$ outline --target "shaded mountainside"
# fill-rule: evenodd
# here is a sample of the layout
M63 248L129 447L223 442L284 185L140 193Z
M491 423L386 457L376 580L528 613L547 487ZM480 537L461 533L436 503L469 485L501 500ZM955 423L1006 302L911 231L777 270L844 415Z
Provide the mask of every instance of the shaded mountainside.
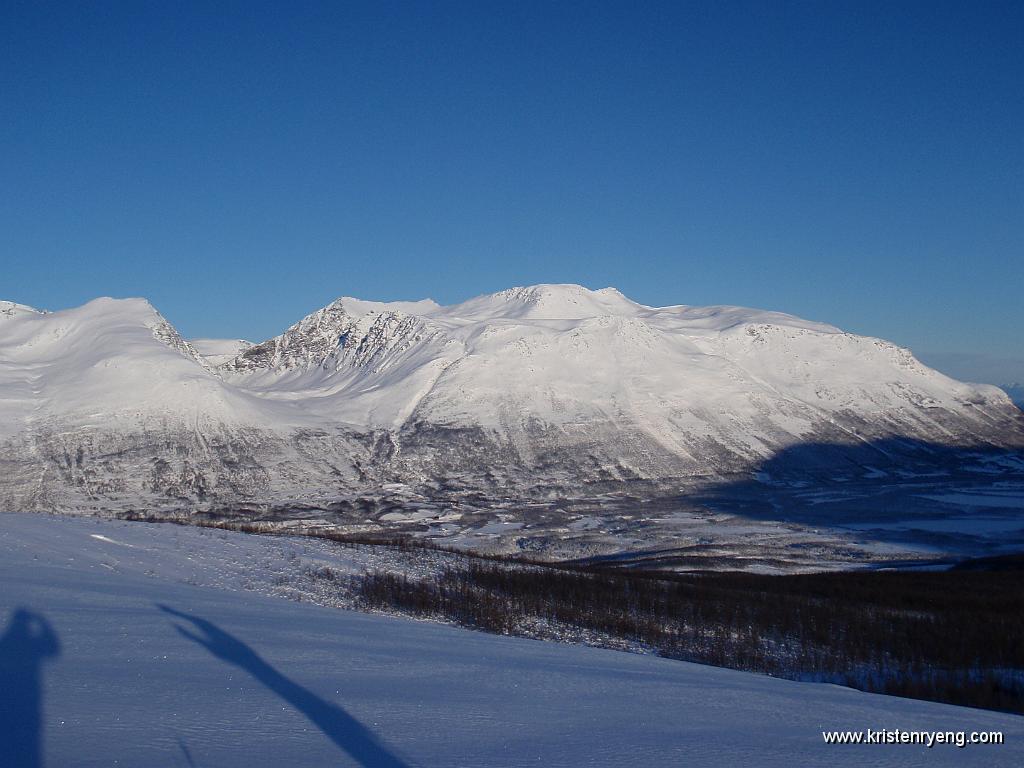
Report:
M24 510L187 511L260 510L290 516L344 517L347 525L381 526L396 508L439 509L438 504L488 515L504 498L540 503L614 495L651 500L747 480L768 462L785 460L787 472L823 478L861 451L854 463L947 467L975 449L1017 452L1024 446L1024 416L997 387L960 383L922 365L904 348L784 314L733 307L645 307L610 289L544 285L505 291L444 308L431 301L383 303L342 298L261 344L204 339L190 344L145 300L99 299L75 309L45 314L10 302L0 306L0 508Z

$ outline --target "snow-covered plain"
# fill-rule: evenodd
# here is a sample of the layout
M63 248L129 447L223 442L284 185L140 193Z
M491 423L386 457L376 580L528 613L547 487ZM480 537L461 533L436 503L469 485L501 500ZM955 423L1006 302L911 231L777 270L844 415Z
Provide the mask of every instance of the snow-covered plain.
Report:
M500 637L434 624L357 613L284 599L281 575L307 561L344 567L347 551L313 542L177 527L33 515L0 515L0 672L4 677L0 739L6 747L4 766L297 766L800 766L1017 766L1024 762L1024 718L868 694L829 685L794 682L626 653ZM869 728L941 731L1003 731L1006 743L1000 746L825 745L821 731ZM31 750L38 735L43 762Z

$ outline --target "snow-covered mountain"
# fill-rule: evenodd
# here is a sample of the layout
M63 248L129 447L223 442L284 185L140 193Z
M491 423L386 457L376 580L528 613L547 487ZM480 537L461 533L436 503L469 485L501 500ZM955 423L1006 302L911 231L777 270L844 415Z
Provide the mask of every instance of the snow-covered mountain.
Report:
M429 301L382 303L343 298L307 316L278 336L255 345L206 339L190 344L143 299L99 299L78 308L45 314L7 302L0 308L0 508L111 508L306 500L320 502L397 483L438 493L477 492L517 496L595 493L640 481L666 485L751 471L790 446L813 442L859 445L893 437L950 446L1024 446L1024 417L999 388L958 382L922 365L905 348L785 314L734 307L644 307L611 288L594 291L575 285L538 285L486 295L449 307Z

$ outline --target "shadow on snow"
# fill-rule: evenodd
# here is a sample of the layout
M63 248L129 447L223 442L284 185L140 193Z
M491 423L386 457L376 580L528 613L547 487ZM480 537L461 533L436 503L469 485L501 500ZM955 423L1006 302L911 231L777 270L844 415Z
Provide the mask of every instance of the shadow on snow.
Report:
M941 518L1003 520L999 546L1012 545L1015 535L1024 549L1024 536L1011 532L1016 520L1024 531L1024 451L990 446L953 446L902 438L891 438L854 444L808 443L791 446L763 462L752 474L709 487L687 499L713 510L733 514L749 519L795 524L813 528L851 526L860 540L934 544L939 549L969 556L983 556L995 540L970 524L947 530L929 523Z
M1019 484L1019 505L1015 508L998 505L1011 514L1024 515L1024 447L1018 450L987 446L952 446L904 438L889 438L853 444L823 443L802 443L791 446L766 459L750 473L707 488L688 499L753 518L794 522L826 523L832 511L836 517L863 520L865 513L880 520L901 513L936 512L939 505L933 499L924 504L912 503L918 493L992 491L997 483Z
M164 605L159 605L160 610L189 624L190 628L176 623L175 628L184 637L203 647L216 657L242 669L304 715L336 745L362 766L378 768L408 768L408 764L393 753L369 730L339 706L323 699L297 683L284 676L262 658L249 646L207 620L189 615Z
M42 615L20 606L13 613L0 642L0 757L2 764L11 768L39 768L43 765L42 754L42 671L44 663L60 655L60 645L57 634Z
M1006 549L1024 549L1024 446L1016 449L984 445L957 446L895 437L857 443L800 443L782 450L745 472L690 489L679 496L660 500L664 505L708 511L744 520L813 530L830 530L852 546L895 543L950 553L935 564L1000 553ZM730 539L729 525L723 525L719 534L712 525L701 530L707 542L683 547L666 547L586 558L576 562L589 565L707 568L713 559L719 567L729 568L728 557L702 554L705 549L714 550L720 543L716 536L731 546L744 543ZM799 554L794 550L779 550L771 556L781 561ZM935 525L937 519L956 518L957 526ZM971 518L987 521L993 528L974 527Z

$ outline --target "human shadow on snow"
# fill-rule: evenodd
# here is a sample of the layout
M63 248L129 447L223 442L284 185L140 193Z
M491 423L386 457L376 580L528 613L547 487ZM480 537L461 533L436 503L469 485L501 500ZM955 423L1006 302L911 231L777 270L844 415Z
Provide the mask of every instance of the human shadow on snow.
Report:
M187 622L199 632L194 632L178 623L174 626L181 635L205 648L217 658L241 668L304 715L335 744L359 764L368 768L408 768L408 764L389 750L375 735L341 707L325 700L280 673L256 653L251 647L207 620L189 615L165 605L157 605L165 613Z
M57 634L42 615L20 606L13 613L4 634L0 639L0 763L11 768L39 768L43 765L42 754L42 669L45 662L60 655L60 645Z

